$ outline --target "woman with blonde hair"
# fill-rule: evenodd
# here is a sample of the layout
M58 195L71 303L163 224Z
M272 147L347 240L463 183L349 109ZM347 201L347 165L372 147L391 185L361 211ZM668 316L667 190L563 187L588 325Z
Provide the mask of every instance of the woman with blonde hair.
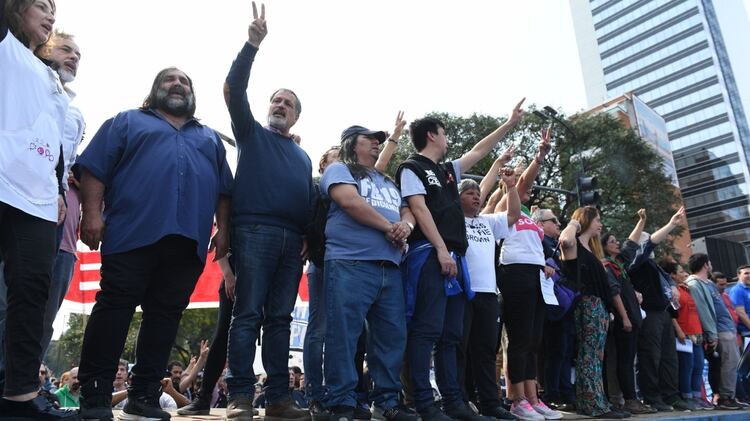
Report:
M602 366L609 319L608 304L611 295L609 289L607 276L602 261L604 257L599 237L601 235L602 225L599 212L595 207L588 206L576 209L569 224L560 235L563 269L570 286L581 293L575 304L574 315L578 345L576 381L577 410L584 415L608 419L622 419L630 415L612 409L607 399L603 385Z

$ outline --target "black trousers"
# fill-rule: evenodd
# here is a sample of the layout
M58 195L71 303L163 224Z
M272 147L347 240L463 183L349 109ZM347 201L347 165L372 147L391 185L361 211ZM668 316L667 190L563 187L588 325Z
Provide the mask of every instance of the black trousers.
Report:
M507 364L508 374L510 382L515 384L528 380L535 380L537 375L537 351L541 345L545 315L545 309L540 286L540 266L524 264L501 265L499 273L499 285L503 298L503 319L508 335Z
M663 401L669 404L680 397L678 385L678 364L674 332L671 317L666 311L646 311L647 316L643 321L639 334L638 343L639 384L645 402L654 402Z
M616 368L617 381L624 399L629 400L637 399L635 387L635 358L638 347L638 342L639 328L633 324L631 332L624 332L621 319L616 317L612 327L608 334L613 336L615 343L615 355L611 355L605 354L605 359L616 358ZM607 364L605 362L604 366L606 371Z
M210 402L213 390L225 367L227 356L228 333L231 320L233 303L227 296L222 279L219 291L219 308L216 325L204 369L203 379L199 394L200 398Z
M28 214L4 203L0 203L0 251L4 264L4 276L7 289L7 309L4 341L5 361L5 375L4 396L14 396L37 391L39 387L38 371L40 366L41 342L43 331L43 323L55 256L56 224Z
M135 365L132 370L133 376L131 391L142 392L162 379L176 335L182 313L189 303L189 298L203 269L204 265L196 253L196 242L185 237L169 235L152 244L126 252L102 256L101 281L95 304L84 335L79 372L79 378L84 396L95 388L97 393L111 393L112 385L120 356L123 350L130 322L137 305L142 307L143 315L137 339Z
M478 407L489 409L500 405L497 384L495 378L496 352L499 334L498 324L499 308L497 297L494 293L476 293L474 299L467 303L464 312L464 332L462 346L457 350L458 372L458 380L464 389L464 399L474 401L478 398Z

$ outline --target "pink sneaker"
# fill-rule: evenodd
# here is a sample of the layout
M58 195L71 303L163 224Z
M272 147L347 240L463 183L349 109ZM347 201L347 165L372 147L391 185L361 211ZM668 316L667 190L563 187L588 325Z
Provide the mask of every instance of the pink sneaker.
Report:
M514 402L511 408L511 412L520 419L523 420L540 421L545 420L545 417L534 409L527 400L523 400L518 402Z
M542 400L538 399L537 404L531 406L538 413L542 415L545 419L550 420L557 420L563 418L563 414L557 411L550 409Z

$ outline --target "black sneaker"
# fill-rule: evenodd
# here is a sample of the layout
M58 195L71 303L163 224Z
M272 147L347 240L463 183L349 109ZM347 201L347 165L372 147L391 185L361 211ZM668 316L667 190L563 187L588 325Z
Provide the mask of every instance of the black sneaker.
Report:
M160 408L159 399L161 395L160 388L151 391L151 393L145 393L141 394L140 391L136 392L131 388L128 392L128 398L125 406L118 417L118 421L152 421L171 420L171 415Z
M420 417L422 421L453 421L453 419L442 412L439 407L435 403L422 410L418 412Z
M462 402L460 404L454 407L448 408L445 410L446 415L453 419L457 420L466 421L492 421L492 418L480 415L471 410L469 406Z
M719 399L718 403L716 406L717 409L724 410L738 410L742 409L742 406L733 399Z
M595 416L594 418L599 419L622 419L626 418L624 414L620 412L612 410L606 413Z
M332 421L351 421L353 420L355 408L348 406L337 406L332 409L329 420Z
M674 409L675 411L690 412L701 409L693 402L688 400L678 399L669 403Z
M419 421L417 414L405 408L397 406L384 410L374 405L372 413L372 419L376 421Z
M77 411L66 409L57 409L43 396L39 395L30 400L21 402L0 398L0 420L6 419L15 420L68 421L77 421L80 419Z
M196 399L189 404L177 410L177 414L185 416L202 415L210 415L210 400L202 396L204 395L199 395Z
M480 410L480 414L486 416L498 419L509 420L518 420L519 418L515 415L501 406L497 405L499 406L487 408L483 408Z
M318 401L310 401L308 410L309 409L311 417L313 421L329 421L331 413L328 409L324 408Z
M369 406L365 403L360 403L353 409L353 419L369 421L373 417Z
M645 403L659 412L669 412L674 411L674 408L670 405L667 404L662 401L646 401Z

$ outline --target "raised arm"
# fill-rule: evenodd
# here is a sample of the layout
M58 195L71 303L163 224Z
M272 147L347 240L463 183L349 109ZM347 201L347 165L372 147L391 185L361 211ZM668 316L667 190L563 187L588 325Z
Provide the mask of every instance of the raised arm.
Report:
M224 95L231 118L233 131L238 142L244 139L247 134L252 130L254 121L249 104L247 94L250 72L254 58L262 41L267 33L264 4L261 5L261 13L259 17L255 2L252 3L254 21L250 25L248 31L248 39L232 64L224 86Z
M496 208L503 196L503 192L501 188L497 188L490 196L486 204L480 213L481 214L490 214L496 212Z
M575 260L577 257L577 242L576 235L581 229L581 224L576 220L571 220L560 235L559 240L563 260Z
M201 340L200 345L200 353L198 358L195 364L188 370L185 371L187 375L183 375L180 381L179 388L181 393L189 388L191 384L195 381L197 377L199 372L202 371L205 366L210 348L207 340Z
M510 168L501 169L501 181L505 186L507 190L506 198L507 196L507 213L508 225L509 227L515 224L520 217L521 211L521 207L520 198L515 183L514 171Z
M493 163L491 167L481 181L479 185L480 187L480 203L484 204L487 197L493 186L498 181L498 177L500 174L501 168L511 160L514 146L510 145Z
M647 215L645 209L639 209L637 213L639 217L639 220L633 230L630 234L628 238L631 242L640 243L640 238L645 226Z
M381 151L375 164L375 169L384 173L386 168L397 148L404 127L407 121L403 119L404 111L398 111L393 133L388 137L382 150Z
M536 156L519 178L517 185L518 191L528 191L532 186L538 174L545 157L551 148L550 140L551 128L541 130L541 138Z
M669 222L664 226L655 232L651 236L651 243L658 244L664 241L669 233L674 230L677 226L682 225L685 217L685 209L683 205L671 218Z
M466 153L459 159L461 171L465 173L471 168L480 160L486 156L509 131L517 125L524 113L522 105L526 98L522 98L512 111L507 121L486 137L478 142L471 150Z

